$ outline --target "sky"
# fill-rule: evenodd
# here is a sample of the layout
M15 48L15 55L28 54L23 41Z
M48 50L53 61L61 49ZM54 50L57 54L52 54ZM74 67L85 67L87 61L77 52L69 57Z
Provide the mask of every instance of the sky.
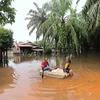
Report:
M49 0L14 0L14 2L12 2L12 6L17 10L16 12L15 23L11 24L13 25L7 24L5 27L5 28L10 29L12 30L14 34L13 35L14 41L21 42L19 41L25 42L29 41L33 42L36 41L36 37L35 30L31 35L30 37L29 35L29 30L27 28L28 20L25 20L26 17L28 17L27 14L28 13L30 9L36 9L33 4L33 2L37 3L39 7L43 7L41 6L46 2L51 1ZM84 5L86 1L87 0L80 0L79 4L78 5L77 10L78 12L81 11L81 10ZM74 8L77 0L73 0L73 6Z

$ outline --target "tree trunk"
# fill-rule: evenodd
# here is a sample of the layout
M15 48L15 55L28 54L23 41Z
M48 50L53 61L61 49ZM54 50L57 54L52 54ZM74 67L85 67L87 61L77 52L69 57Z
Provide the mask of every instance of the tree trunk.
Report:
M2 66L2 49L0 49L0 66Z

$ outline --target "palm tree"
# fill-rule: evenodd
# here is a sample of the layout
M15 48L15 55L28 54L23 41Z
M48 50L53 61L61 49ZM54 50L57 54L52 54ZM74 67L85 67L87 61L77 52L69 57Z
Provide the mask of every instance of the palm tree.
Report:
M52 40L53 42L55 39L55 47L57 48L58 43L62 44L63 49L66 49L66 46L69 53L71 47L74 45L74 46L76 49L77 51L78 47L79 42L78 42L80 34L82 34L82 36L84 36L86 32L84 29L85 29L84 26L86 26L83 20L81 18L80 20L79 14L76 14L76 10L73 10L71 7L71 2L70 2L67 0L52 0L52 2L49 2L47 5L48 8L50 12L50 16L48 18L40 27L37 33L38 33L38 36L40 36L42 30L43 31L45 29L47 30L45 35L45 39L47 39L47 37L50 37ZM70 12L70 15L66 15L66 14L69 8ZM77 33L78 31L76 30L80 30L82 32L80 32L78 37ZM70 48L68 48L69 46Z
M47 42L54 44L55 42L55 48L57 51L57 46L59 39L59 27L58 23L60 23L59 19L57 19L51 14L48 18L39 28L37 32L37 36L39 37L43 34L40 34L45 31L44 41ZM52 46L53 46L53 45L52 44Z
M29 29L31 29L29 33L30 36L36 28L36 33L37 33L37 31L41 24L44 23L45 20L47 20L46 9L45 10L45 5L42 6L42 8L39 8L37 4L34 2L33 1L34 6L35 4L36 10L31 9L27 15L29 15L29 17L26 17L26 20L29 20L29 24L28 22L27 27ZM43 39L45 34L46 33L43 33ZM36 36L36 41L38 38L38 36ZM36 34L36 35L37 35L37 34Z
M99 49L100 49L99 44L100 46L100 0L87 0L87 1L82 11L83 15L88 23L89 29L90 30L88 30L90 34L89 35L89 40L90 38L89 44L90 44L92 48Z
M86 3L83 8L82 13L89 25L90 29L97 27L100 25L100 0L87 0ZM80 0L77 1L79 2Z
M88 30L90 42L89 45L90 43L90 47L95 48L99 48L100 42L99 43L100 37L100 33L99 35L100 31L100 0L87 0L86 3L83 8L82 13L88 25ZM80 0L77 1L79 2Z
M66 44L66 33L65 29L66 31L65 26L65 22L66 14L69 9L71 5L71 0L52 0L51 2L47 3L47 7L50 12L50 16L48 21L44 22L47 23L48 22L49 23L49 27L45 36L47 36L47 32L48 33L52 34L50 32L51 29L53 34L54 33L55 34L54 37L57 37L55 39L57 43L59 41L57 40L60 39L61 43L62 41L62 48L65 49L66 47L65 48ZM58 37L57 39L58 35L61 37L59 38Z
M58 24L60 28L59 32L60 38L59 36L59 41L60 41L62 45L61 45L64 52L66 52L66 40L68 33L67 35L66 29L66 25L64 24L66 24L65 20L66 22L66 17L69 9L70 9L72 1L70 0L52 0L50 7L51 11L55 16L55 18L59 20L59 23Z

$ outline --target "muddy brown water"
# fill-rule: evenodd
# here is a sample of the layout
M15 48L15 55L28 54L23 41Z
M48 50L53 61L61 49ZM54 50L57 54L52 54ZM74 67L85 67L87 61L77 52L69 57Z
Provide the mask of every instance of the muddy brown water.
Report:
M47 77L45 77L42 79L39 73L41 62L43 60L44 56L29 57L25 56L15 56L9 59L9 67L0 67L0 100L100 100L100 53L90 53L80 56L74 56L72 57L72 61L71 68L72 68L74 72L74 76L73 77L69 77L65 79L59 79ZM46 57L50 58L49 59L51 66L54 66L62 68L65 62L65 57L58 55L59 56L51 55L50 55Z

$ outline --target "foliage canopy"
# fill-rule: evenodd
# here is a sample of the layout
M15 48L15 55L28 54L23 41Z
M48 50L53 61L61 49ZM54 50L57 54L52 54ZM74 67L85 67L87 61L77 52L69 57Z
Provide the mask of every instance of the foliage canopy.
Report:
M2 27L0 27L0 48L6 48L7 47L8 48L12 46L13 42L13 32L11 30L5 29Z
M15 18L15 8L12 7L11 4L13 0L0 0L0 25L4 25L8 23L12 24L12 23L16 21L14 20Z

